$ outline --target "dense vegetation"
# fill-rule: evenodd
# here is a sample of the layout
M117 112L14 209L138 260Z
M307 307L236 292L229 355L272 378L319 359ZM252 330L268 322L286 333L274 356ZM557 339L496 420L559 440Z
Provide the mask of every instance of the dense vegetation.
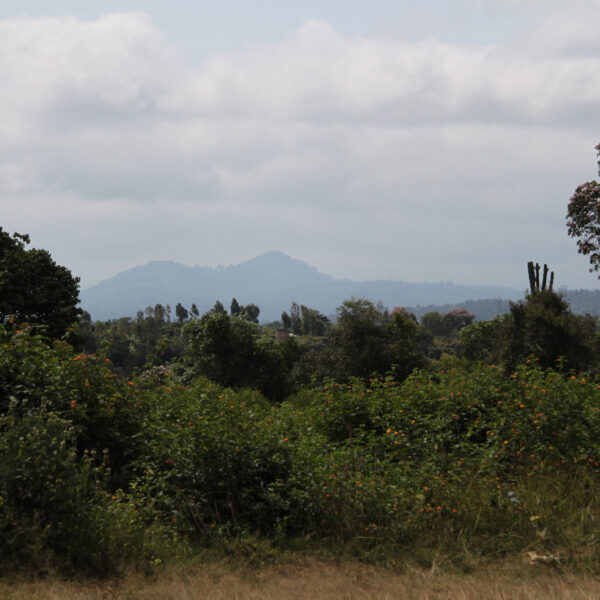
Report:
M430 566L442 552L455 564L468 566L477 560L533 550L572 568L600 569L597 546L600 535L600 340L595 317L574 315L564 298L529 268L531 292L505 314L478 323L467 310L429 311L418 319L406 309L388 310L363 298L350 298L339 307L335 324L315 309L293 304L277 323L258 325L259 306L232 301L228 313L220 301L207 314L178 304L172 320L170 307L158 304L130 319L94 323L84 312L75 324L64 315L77 316L77 284L42 251L26 254L27 237L2 235L4 272L13 255L18 269L12 280L24 282L29 259L53 266L54 282L5 289L0 325L0 565L5 573L25 568L40 572L107 574L129 567L149 571L165 561L207 550L250 555L285 550L343 554L386 564L408 558ZM50 290L65 301L46 313L22 309Z
M184 385L178 377L162 369L148 370L131 380L116 375L104 349L93 355L77 353L70 345L9 324L0 328L0 497L0 555L4 566L105 572L130 564L145 570L174 554L209 547L251 548L260 543L283 548L332 548L373 561L392 561L410 554L425 564L442 550L460 562L481 555L501 555L528 549L559 555L566 561L597 567L598 507L600 448L600 385L597 379L542 367L530 358L508 375L503 367L450 360L431 371L416 371L399 384L392 375L310 387L280 403L272 404L256 391L228 389L200 377Z

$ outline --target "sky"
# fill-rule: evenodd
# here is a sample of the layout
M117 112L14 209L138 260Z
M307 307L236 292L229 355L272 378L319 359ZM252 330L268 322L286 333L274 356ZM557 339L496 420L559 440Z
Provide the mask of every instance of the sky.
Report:
M528 285L526 262L549 263L559 287L599 289L600 283L565 228L568 201L578 184L598 178L594 146L600 141L600 0L308 0L292 3L270 0L177 1L3 0L0 14L0 225L5 231L31 234L32 246L44 248L80 278L83 289L124 270L154 260L171 260L191 266L232 265L276 249L337 277L505 285L524 290Z

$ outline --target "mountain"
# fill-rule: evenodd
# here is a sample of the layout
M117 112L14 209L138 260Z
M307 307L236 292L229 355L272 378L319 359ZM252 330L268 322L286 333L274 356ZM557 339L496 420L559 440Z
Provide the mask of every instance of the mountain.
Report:
M459 285L448 283L411 283L381 280L356 282L320 273L314 267L275 250L242 263L224 268L191 267L168 261L155 261L123 272L81 292L81 305L96 320L105 320L134 315L148 305L169 304L173 309L179 301L188 309L194 302L201 312L208 310L219 299L227 310L233 296L242 304L255 303L261 308L260 319L264 322L279 319L282 311L287 310L292 302L309 306L329 315L345 300L353 296L366 297L389 307L461 303L468 299L476 300L489 298L516 299L523 297L523 291L501 286Z

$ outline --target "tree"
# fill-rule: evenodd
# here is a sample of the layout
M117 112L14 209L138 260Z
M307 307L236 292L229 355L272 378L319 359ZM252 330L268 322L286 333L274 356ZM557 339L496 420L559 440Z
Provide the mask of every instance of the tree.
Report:
M288 332L291 326L291 319L286 311L283 311L281 315L281 319L283 328Z
M192 316L195 318L198 318L199 316L199 311L195 303L192 303L190 311Z
M154 310L154 318L161 324L165 322L166 310L164 306L159 303L155 305Z
M533 357L542 368L555 368L559 365L562 369L581 371L596 367L600 349L596 318L589 316L574 315L562 295L545 286L549 269L544 268L545 275L540 286L539 271L530 261L528 268L531 292L521 301L510 304L510 313L491 320L468 325L459 332L461 353L468 359L491 363L503 362L507 371L511 372L520 364Z
M182 359L182 365L184 369L184 379L189 381L198 376L204 376L222 385L238 388L257 388L271 400L282 400L289 391L289 369L283 349L272 339L264 335L260 327L244 318L230 316L223 312L209 312L197 320L191 321L182 329L186 347Z
M353 298L344 302L337 310L338 322L329 337L329 344L321 353L321 363L323 373L340 381L355 377L366 379L373 373L385 374L393 368L398 379L404 379L413 369L425 366L426 360L419 348L419 327L413 320L398 312L394 313L391 318L387 317L382 306L363 298Z
M591 266L590 272L600 271L600 185L596 180L584 183L578 186L568 205L567 220L568 233L570 237L577 238L578 252L584 255L588 255ZM598 172L600 176L600 143L595 147L598 158Z
M79 278L73 276L68 268L56 264L45 249L26 249L26 245L30 243L29 235L16 233L11 236L0 227L0 323L5 321L13 315L18 321L46 325L48 334L52 337L61 337L68 327L73 324L81 313L81 309L77 308L79 301Z
M242 308L242 314L246 320L254 323L258 323L258 317L260 313L260 308L255 304L252 303L247 305Z
M511 304L509 316L506 320L503 334L505 338L503 357L508 370L512 370L531 356L535 356L542 368L556 368L559 358L563 367L579 371L587 370L596 362L598 355L598 344L596 330L596 320L590 316L579 316L572 313L567 303L559 293L547 290L528 295L525 301Z
M301 304L300 309L302 315L301 320L302 333L305 335L322 336L324 335L329 324L329 320L326 316L321 314L318 310L309 308Z
M213 312L218 313L224 313L226 312L223 304L218 300L217 300L212 310Z
M188 320L189 316L189 314L187 310L181 303L177 303L175 310L175 313L179 323L183 323ZM192 309L196 306L194 305L196 304L192 305Z
M230 313L233 316L238 316L241 312L241 308L238 302L235 297L231 300Z
M300 307L296 302L292 302L289 315L291 320L291 324L292 332L297 335L301 334L302 328L300 313Z

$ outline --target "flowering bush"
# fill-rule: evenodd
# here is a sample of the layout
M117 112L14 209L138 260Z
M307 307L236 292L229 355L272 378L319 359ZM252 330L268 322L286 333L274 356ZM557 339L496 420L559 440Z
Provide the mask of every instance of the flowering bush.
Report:
M453 552L456 559L536 548L597 565L594 542L600 534L599 516L600 412L600 381L586 376L541 369L532 358L508 374L499 366L444 366L436 373L415 372L402 383L378 377L303 389L298 396L275 406L257 392L227 389L201 378L184 384L162 368L128 380L116 377L104 356L76 354L60 342L51 346L25 329L1 328L0 335L0 554L3 561L40 568L53 563L72 569L103 571L127 563L146 568L175 548L193 549L239 543L248 536L259 536L280 547L298 544L341 549L372 560L387 561L409 554L426 563L439 551Z

